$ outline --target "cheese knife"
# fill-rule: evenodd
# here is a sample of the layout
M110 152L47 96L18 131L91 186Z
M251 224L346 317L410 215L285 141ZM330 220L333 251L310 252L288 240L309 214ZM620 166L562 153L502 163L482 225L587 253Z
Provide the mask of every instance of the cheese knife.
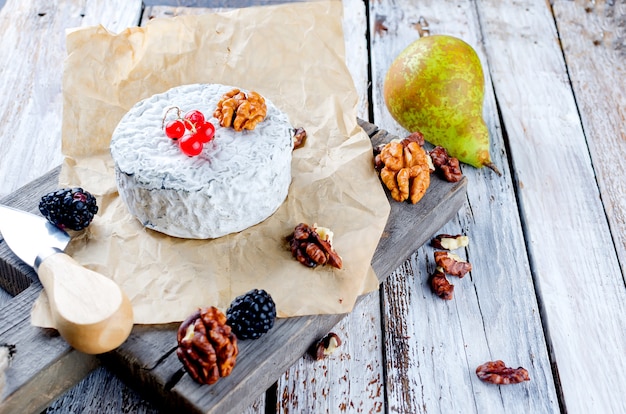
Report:
M72 258L63 252L70 240L69 234L53 225L45 218L9 207L0 204L0 233L11 250L23 261L35 269L49 299L51 315L61 336L75 349L88 354L99 354L115 349L127 339L133 326L133 311L129 299L114 281L82 266Z

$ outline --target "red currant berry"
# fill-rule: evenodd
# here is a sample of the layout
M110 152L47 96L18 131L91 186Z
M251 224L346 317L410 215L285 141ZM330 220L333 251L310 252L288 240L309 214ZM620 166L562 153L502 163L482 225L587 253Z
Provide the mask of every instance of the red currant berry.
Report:
M205 122L205 118L202 112L198 110L191 110L184 115L184 119L185 119L195 126L197 129L197 127Z
M168 122L165 127L165 132L166 136L172 139L177 139L182 138L185 132L185 128L184 123L180 120L176 119Z
M197 126L197 131L196 135L201 142L205 144L209 142L213 139L215 131L214 125L210 122L205 122Z
M179 141L179 147L182 152L186 155L190 157L197 156L202 152L203 146L202 142L195 135L191 135L186 137L185 139Z

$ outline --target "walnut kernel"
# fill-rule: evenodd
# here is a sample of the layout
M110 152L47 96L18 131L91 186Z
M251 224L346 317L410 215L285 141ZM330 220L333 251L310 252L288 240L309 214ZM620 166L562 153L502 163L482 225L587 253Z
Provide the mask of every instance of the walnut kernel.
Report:
M416 142L419 146L423 146L425 142L425 141L424 137L422 133L418 131L412 133L403 139L402 142L405 146L409 144L411 142Z
M495 361L490 361L478 366L476 370L477 376L483 381L495 384L503 385L519 383L526 381L531 381L527 370L523 367L513 368L506 367L505 363L500 360Z
M305 129L300 127L301 128L296 128L294 131L294 150L303 147L306 141L307 135L306 131Z
M310 350L311 355L317 360L322 360L326 356L331 355L340 345L341 347L342 342L338 335L333 332L331 332L322 338L313 345Z
M443 234L439 234L432 239L431 244L433 247L442 249L451 250L455 250L459 248L469 246L469 237L460 234L456 235Z
M176 353L188 374L197 382L204 384L213 384L221 377L225 377L230 374L235 365L238 352L237 338L231 331L231 327L226 324L227 318L220 310L214 307L199 309L180 324L177 334L178 347Z
M218 119L222 127L232 127L237 131L241 131L245 129L250 130L254 129L258 123L264 120L267 113L267 109L264 98L256 92L252 91L247 94L237 89L233 89L222 96L213 115Z
M463 176L458 159L453 157L450 157L445 149L440 146L435 146L429 153L436 171L440 171L446 181L451 182L457 182L461 180Z
M430 284L433 291L436 295L445 300L452 300L453 298L454 285L450 284L448 280L446 279L445 274L442 268L437 267L435 271L430 278Z
M414 141L391 141L383 147L379 155L375 159L375 165L384 165L380 170L380 176L381 180L389 190L393 199L399 202L410 200L411 203L415 204L422 198L430 184L430 171L428 163L428 157L423 148Z
M328 229L323 227L318 227L315 223L312 227L304 223L300 223L295 227L294 232L286 238L293 256L297 260L302 264L308 267L314 267L327 264L340 270L343 266L342 259L332 247L333 232Z
M461 278L470 271L471 271L472 267L471 263L467 262L457 255L446 251L436 251L434 254L435 261L437 265L442 268L445 273L450 275L457 276Z

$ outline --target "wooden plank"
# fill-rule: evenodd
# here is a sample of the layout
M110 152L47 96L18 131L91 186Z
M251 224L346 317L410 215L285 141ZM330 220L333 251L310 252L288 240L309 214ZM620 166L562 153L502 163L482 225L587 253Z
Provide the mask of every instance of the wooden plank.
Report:
M626 365L626 290L624 284L624 273L626 269L626 185L623 159L626 155L626 131L623 126L626 115L626 97L623 86L626 77L625 42L626 3L622 1L574 2L554 1L553 8L560 38L567 64L568 74L574 90L575 108L582 118L582 131L577 123L574 136L577 144L564 155L564 160L578 170L575 160L582 158L585 164L589 163L582 143L586 142L593 165L593 172L586 165L587 179L577 185L580 191L569 190L566 197L576 199L575 211L559 212L571 218L568 222L575 223L581 243L568 255L581 255L570 265L577 270L565 280L549 281L548 264L542 259L544 290L557 283L564 283L561 289L569 294L547 309L551 326L561 326L552 336L564 397L564 405L569 412L626 412L626 400L613 392L615 384L626 384L626 372L610 368ZM592 212L603 212L598 206L600 199L604 206L608 229L603 215L597 216ZM606 376L594 377L593 373L608 370ZM564 138L553 145L563 145L573 137ZM599 196L595 188L596 182L600 190ZM564 235L562 230L556 237Z
M124 383L110 372L106 367L100 366L47 408L42 414L93 413L121 413L144 414L157 414L162 412L149 401L140 397L137 392Z
M623 274L626 273L626 193L626 167L623 161L626 157L626 130L623 125L626 118L626 95L624 89L626 74L626 34L624 30L626 23L626 3L605 1L596 2L568 1L554 1L553 9L568 69L568 74L574 90L577 108L580 112L584 134L589 148L594 168L615 246Z
M165 407L155 404L152 400L152 396L148 394L140 394L126 382L114 375L102 365L79 383L65 396L59 399L46 410L45 414L88 413L96 413L100 414L111 413L156 414L166 412ZM265 414L265 395L262 395L251 404L240 412L240 414Z
M432 295L427 279L434 270L433 247L423 246L383 284L383 317L385 337L386 381L389 412L558 412L559 407L527 257L514 188L513 178L510 172L489 71L492 62L486 58L481 39L488 34L482 31L475 1L425 0L418 2L371 2L370 7L374 121L397 135L407 134L391 118L384 104L381 91L386 70L400 51L423 33L452 35L462 38L477 50L486 72L486 92L484 112L492 140L492 158L504 174L500 178L488 170L462 166L468 181L467 200L454 221L443 228L442 232L469 235L470 245L459 253L474 265L471 274L462 279L452 279L455 298L449 302ZM480 363L501 358L510 366L524 366L530 371L531 381L520 385L500 388L480 382L474 371ZM505 15L512 2L500 2ZM489 22L498 23L502 17L489 15Z
M381 331L380 303L378 290L364 297L355 307L352 312L331 329L342 340L342 344L334 353L320 361L316 361L309 354L299 358L279 380L276 388L277 408L279 413L361 412L365 413L384 412L384 377L382 349L383 335Z
M9 0L0 11L0 61L3 65L0 88L5 98L0 101L0 135L3 139L3 149L0 153L0 175L3 179L0 188L0 198L44 174L61 163L61 126L62 96L61 84L63 63L65 56L65 28L101 23L114 32L137 23L141 12L141 0L122 0L91 2L76 0L57 2L46 2L15 0Z
M561 388L563 409L570 413L617 412L626 410L624 398L614 392L616 384L626 384L626 373L614 366L626 366L626 289L616 250L623 252L623 235L615 234L615 244L607 218L619 221L616 206L609 200L623 197L624 185L608 177L619 172L624 143L610 146L624 137L622 121L616 110L624 114L623 92L614 86L624 84L624 54L617 49L623 39L624 5L608 7L610 2L559 2L558 10L577 10L570 23L566 52L575 64L571 73L565 65L552 13L544 1L518 1L505 14L500 1L483 2L480 19L485 22L486 47L514 164L529 253L549 342ZM574 96L569 74L574 74L578 88L603 88L607 95L598 91ZM590 33L594 28L603 31L608 43L593 47L598 32ZM611 64L610 69L596 70L586 62L597 58L596 64ZM590 23L595 19L606 14L600 27ZM579 117L582 107L587 131ZM567 25L568 18L562 15L559 21ZM595 3L598 10L584 11ZM608 134L612 128L617 135L610 138ZM596 157L592 166L590 149ZM598 189L599 175L602 182L602 191ZM581 43L573 49L572 42Z

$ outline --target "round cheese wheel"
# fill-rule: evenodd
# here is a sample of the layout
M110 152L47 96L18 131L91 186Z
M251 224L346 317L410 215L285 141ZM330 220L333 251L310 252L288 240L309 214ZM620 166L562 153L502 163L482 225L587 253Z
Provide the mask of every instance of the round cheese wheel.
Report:
M215 238L246 229L263 221L273 214L286 199L291 181L291 165L293 146L293 129L286 114L265 98L268 115L252 130L235 131L232 127L221 127L213 114L221 97L235 87L218 84L193 84L176 87L139 102L123 117L112 135L110 150L114 163L119 194L131 213L146 227L175 237L199 239ZM180 108L182 114L194 109L202 112L215 127L214 139L205 145L199 155L190 157L182 153L176 141L167 137L162 128L164 115L168 112L168 119L175 118L176 111L172 107Z

